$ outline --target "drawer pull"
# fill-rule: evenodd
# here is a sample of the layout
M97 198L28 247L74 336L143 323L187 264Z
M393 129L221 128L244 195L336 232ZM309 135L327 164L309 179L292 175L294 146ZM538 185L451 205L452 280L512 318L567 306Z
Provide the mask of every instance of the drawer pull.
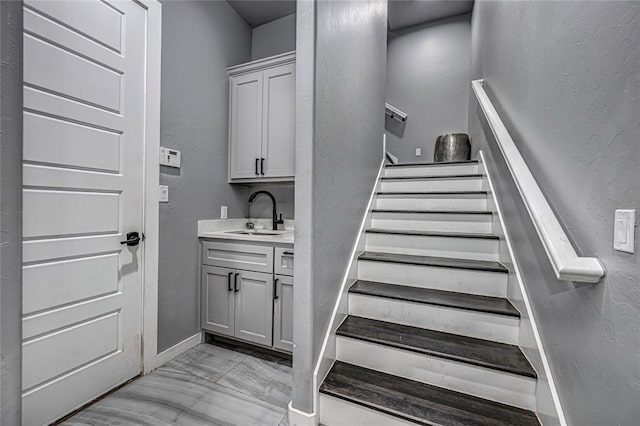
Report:
M241 290L238 287L238 276L241 274L239 273L235 273L234 282L234 292L238 292Z
M294 252L286 251L281 254L284 256L294 256Z
M233 289L232 290L231 280L233 273L234 272L229 272L228 275L228 290L230 293Z

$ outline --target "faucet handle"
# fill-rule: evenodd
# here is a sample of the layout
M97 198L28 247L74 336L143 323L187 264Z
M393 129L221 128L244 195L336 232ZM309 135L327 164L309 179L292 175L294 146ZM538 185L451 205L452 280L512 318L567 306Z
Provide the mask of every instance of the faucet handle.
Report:
M284 222L283 218L282 217L282 213L279 214L279 219L276 220L276 223L281 224L285 223Z

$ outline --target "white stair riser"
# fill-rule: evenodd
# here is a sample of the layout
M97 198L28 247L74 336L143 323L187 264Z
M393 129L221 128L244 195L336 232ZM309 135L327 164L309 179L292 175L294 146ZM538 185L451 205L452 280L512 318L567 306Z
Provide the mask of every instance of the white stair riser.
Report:
M510 344L517 345L519 333L519 319L514 317L447 307L404 301L354 293L349 293L349 314L354 316L428 329Z
M498 261L498 241L494 239L476 238L443 237L435 236L424 236L389 234L367 233L365 250L369 251L431 256L459 258L463 259L486 260Z
M446 197L444 195L434 196L422 196L417 194L414 196L396 196L384 195L377 197L375 204L375 208L382 209L406 209L411 210L415 209L432 210L487 210L487 203L485 195L475 195L465 196L461 195Z
M463 178L441 179L429 179L423 180L419 179L413 180L409 179L395 180L382 180L381 187L381 192L420 192L443 191L475 191L482 190L482 178Z
M341 361L386 373L476 396L482 398L511 405L530 410L535 410L535 398L536 380L531 378L465 363L390 347L341 336L337 336L336 347L336 358Z
M479 174L478 163L471 163L469 164L459 164L430 166L416 166L394 167L386 167L384 177L390 177L421 176L443 176L452 175Z
M486 214L475 214L407 213L372 212L372 228L411 230L438 231L449 232L492 233L492 215Z
M507 298L507 284L508 274L504 273L463 269L394 263L390 262L369 261L360 259L358 263L358 279L425 288Z
M366 407L324 394L320 394L319 401L320 423L329 426L416 426L416 424Z

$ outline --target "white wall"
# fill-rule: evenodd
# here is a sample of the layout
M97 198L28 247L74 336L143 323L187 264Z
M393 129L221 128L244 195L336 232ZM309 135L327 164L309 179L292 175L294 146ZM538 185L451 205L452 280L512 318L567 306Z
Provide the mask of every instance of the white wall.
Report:
M311 413L313 402L312 375L349 260L350 252L358 236L359 227L382 160L382 140L384 117L384 90L386 55L387 1L383 0L362 1L312 1L298 2L296 85L297 116L296 121L296 247L294 313L293 400L294 408Z
M401 162L432 162L436 136L446 133L467 133L468 101L470 90L471 20L471 14L467 14L395 32L389 33L386 86L386 101L408 114L409 118L403 127L397 120L386 119L391 126L387 132L387 150L397 156ZM415 157L415 148L422 148L422 157Z
M594 285L557 281L513 181L475 100L470 101L470 131L474 150L482 149L497 179L495 184L517 257L569 425L640 425L640 364L638 356L640 341L640 256L613 250L613 211L618 208L640 208L640 2L528 2L476 1L473 12L472 78L485 78L488 93L537 181L581 255L599 257L606 267L607 275L601 283Z

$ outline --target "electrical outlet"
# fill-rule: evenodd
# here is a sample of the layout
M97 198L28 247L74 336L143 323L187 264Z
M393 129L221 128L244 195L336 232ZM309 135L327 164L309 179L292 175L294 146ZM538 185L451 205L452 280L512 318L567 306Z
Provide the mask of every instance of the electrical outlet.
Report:
M421 148L416 148L415 151L415 155L416 157L420 157L422 153L422 152Z
M228 206L221 206L221 213L220 215L221 219L227 219L228 217Z
M162 202L169 202L169 190L168 186L164 185L160 185L159 188L159 201Z

